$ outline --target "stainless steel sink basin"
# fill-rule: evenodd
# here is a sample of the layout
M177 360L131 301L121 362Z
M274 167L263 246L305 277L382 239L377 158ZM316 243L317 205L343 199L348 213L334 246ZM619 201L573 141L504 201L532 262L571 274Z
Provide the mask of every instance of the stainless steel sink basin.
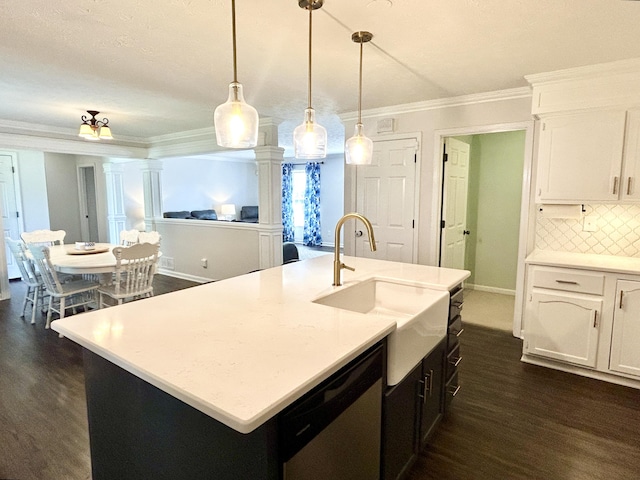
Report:
M397 328L388 338L388 364L387 381L390 386L400 382L423 357L429 353L446 334L449 303L449 292L437 290L413 283L400 280L374 277L340 289L314 300L315 303L363 314L367 316L384 316L396 320Z

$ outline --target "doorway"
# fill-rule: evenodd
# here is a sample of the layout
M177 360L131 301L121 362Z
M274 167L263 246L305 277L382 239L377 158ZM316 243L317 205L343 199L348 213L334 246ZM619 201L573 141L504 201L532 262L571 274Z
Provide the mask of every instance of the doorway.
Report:
M415 263L417 259L416 240L417 224L416 187L418 142L416 138L405 138L392 140L374 141L372 165L356 167L356 210L370 220L374 228L377 251L372 255L367 236L362 234L363 225L355 225L355 256L368 257L385 260L408 263Z
M78 169L79 195L80 207L80 224L82 241L99 242L98 223L97 206L96 187L95 170L93 166L80 166Z
M444 153L448 153L449 144L459 141L469 145L469 170L467 186L468 199L464 204L460 215L464 218L457 227L463 240L463 268L471 271L471 276L464 284L478 292L486 292L486 296L496 295L509 297L515 308L510 308L513 336L521 337L521 316L522 292L524 284L524 259L531 246L529 237L530 209L529 202L533 136L533 122L523 123L491 126L437 133L436 140L442 162L438 178L440 182L437 202L440 206L437 222L441 236L435 255L439 265L447 266L448 259L444 253L448 242L442 228L449 223L447 219L451 197L456 198L447 189L448 168Z
M18 203L16 199L15 165L15 159L13 154L3 154L0 154L0 190L2 206L2 215L3 237L8 237L19 241L21 232L20 225ZM19 278L21 274L9 249L5 247L5 254L9 279Z

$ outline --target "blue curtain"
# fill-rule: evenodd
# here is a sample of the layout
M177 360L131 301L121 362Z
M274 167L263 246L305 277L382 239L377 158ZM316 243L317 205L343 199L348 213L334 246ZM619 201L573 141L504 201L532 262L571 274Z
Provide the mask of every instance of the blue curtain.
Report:
M320 163L308 163L305 168L306 176L305 205L304 237L302 242L307 246L318 246L322 244L320 213Z
M293 164L289 163L282 163L282 212L283 234L283 242L294 242L294 237L293 208L292 203L293 185L292 180Z

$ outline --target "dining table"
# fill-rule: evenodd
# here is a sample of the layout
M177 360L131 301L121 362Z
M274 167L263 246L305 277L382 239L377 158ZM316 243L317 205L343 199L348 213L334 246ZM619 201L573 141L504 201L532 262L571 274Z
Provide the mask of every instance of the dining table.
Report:
M79 247L75 244L67 244L50 246L49 249L51 263L57 272L77 275L94 274L108 274L114 272L116 264L116 259L112 252L113 249L119 245L107 243L97 243L89 248L83 247Z

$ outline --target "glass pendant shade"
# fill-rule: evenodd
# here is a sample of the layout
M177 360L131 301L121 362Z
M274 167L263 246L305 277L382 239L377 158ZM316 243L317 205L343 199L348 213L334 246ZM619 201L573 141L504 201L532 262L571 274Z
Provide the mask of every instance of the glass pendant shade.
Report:
M232 82L229 86L229 96L227 101L216 108L214 114L214 120L217 143L220 146L230 148L251 148L257 146L259 120L259 116L256 109L245 102L243 95L243 88L241 84L237 82Z
M325 128L315 122L315 111L312 107L305 109L305 117L303 123L294 129L294 152L295 158L302 159L318 159L326 157L327 136L327 132Z
M372 140L364 135L363 130L363 125L359 122L355 127L354 135L346 141L345 148L345 158L346 164L357 165L370 165L372 162L373 144Z
M100 127L98 135L99 139L111 140L113 139L110 128L107 126L104 126Z
M79 136L84 138L91 139L96 136L94 131L89 124L85 123L84 123L80 125Z

